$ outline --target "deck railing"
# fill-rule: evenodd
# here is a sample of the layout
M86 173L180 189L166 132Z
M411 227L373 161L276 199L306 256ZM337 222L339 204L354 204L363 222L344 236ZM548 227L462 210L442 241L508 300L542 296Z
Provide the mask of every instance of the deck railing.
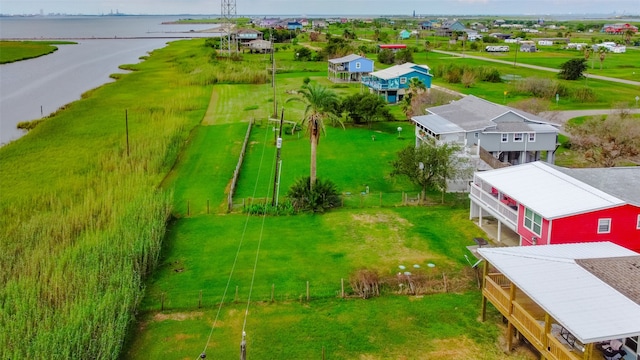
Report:
M545 327L522 305L517 300L511 301L509 288L510 282L504 275L497 273L490 273L485 278L485 284L483 288L483 294L516 328L536 348L549 360L583 360L583 355L576 350L570 349L552 334L545 334Z
M518 219L518 213L514 210L501 202L495 197L490 193L483 190L476 184L472 182L471 187L471 195L486 205L486 207L491 209L498 214L514 229L517 227Z
M512 315L514 323L519 330L532 344L538 348L544 348L545 338L544 327L538 323L538 321L517 302L513 301L513 311Z
M487 276L485 280L485 286L483 290L483 294L487 297L502 314L509 317L510 311L510 300L509 293L502 288L499 283L492 279L493 274ZM497 280L500 281L499 277Z

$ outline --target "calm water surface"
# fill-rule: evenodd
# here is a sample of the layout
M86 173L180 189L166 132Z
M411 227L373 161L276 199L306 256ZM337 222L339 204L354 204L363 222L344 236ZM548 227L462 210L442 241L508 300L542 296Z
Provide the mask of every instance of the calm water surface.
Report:
M5 144L24 135L24 132L15 128L18 122L37 119L48 115L64 105L79 99L82 93L111 81L109 74L120 72L119 65L140 62L139 58L155 49L161 48L176 37L200 37L213 35L194 32L212 28L212 25L165 25L161 23L178 19L181 17L142 16L138 17L122 16L111 17L25 18L0 18L0 39L39 39L43 38L77 39L78 45L60 45L57 52L42 57L8 64L0 65L0 144Z

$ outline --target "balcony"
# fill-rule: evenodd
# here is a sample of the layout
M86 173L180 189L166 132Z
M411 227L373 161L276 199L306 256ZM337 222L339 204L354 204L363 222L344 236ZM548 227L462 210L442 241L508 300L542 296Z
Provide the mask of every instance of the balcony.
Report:
M585 351L585 347L578 343L572 346L567 344L567 338L571 336L568 332L556 331L551 330L562 328L551 317L547 316L543 309L521 291L513 286L504 275L497 273L490 273L485 276L483 288L483 295L540 353L547 360L590 360L603 359L599 351Z
M505 224L512 230L516 231L518 222L518 217L517 206L507 201L506 202L500 201L496 195L482 189L479 185L472 183L471 188L470 197L485 210Z
M369 76L362 78L362 84L371 88L378 90L397 90L400 88L398 87L390 87L388 83L379 79L375 77Z

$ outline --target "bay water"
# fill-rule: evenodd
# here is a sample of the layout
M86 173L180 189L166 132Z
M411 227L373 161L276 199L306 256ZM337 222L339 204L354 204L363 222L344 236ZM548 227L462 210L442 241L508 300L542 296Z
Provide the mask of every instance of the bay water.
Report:
M59 49L51 54L37 58L0 65L0 146L17 139L26 133L16 128L17 123L45 117L64 105L79 99L83 93L111 81L110 74L124 72L117 67L123 64L139 63L141 57L156 49L164 47L169 42L181 38L207 37L216 35L200 31L216 28L211 24L185 25L165 24L181 18L177 16L75 16L71 17L0 17L0 39L23 40L58 39L69 39L75 41L77 45L56 45Z

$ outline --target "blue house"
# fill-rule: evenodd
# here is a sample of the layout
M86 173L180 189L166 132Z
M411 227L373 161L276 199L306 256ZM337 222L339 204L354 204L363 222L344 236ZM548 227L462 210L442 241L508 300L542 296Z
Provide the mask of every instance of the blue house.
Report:
M302 24L300 22L296 21L290 22L292 21L288 22L287 23L287 30L299 30L303 28Z
M403 40L409 39L411 35L411 33L410 32L406 30L402 30L399 34L399 38Z
M432 75L428 66L424 65L419 65L412 63L405 63L382 70L373 72L367 76L363 76L361 82L364 86L368 87L371 93L375 93L383 96L388 103L396 103L402 100L409 87L411 79L418 78L424 84L427 89L431 89Z
M339 58L331 59L328 62L328 78L333 82L360 82L363 75L371 73L374 68L374 64L373 60L358 55L352 54L347 56Z

